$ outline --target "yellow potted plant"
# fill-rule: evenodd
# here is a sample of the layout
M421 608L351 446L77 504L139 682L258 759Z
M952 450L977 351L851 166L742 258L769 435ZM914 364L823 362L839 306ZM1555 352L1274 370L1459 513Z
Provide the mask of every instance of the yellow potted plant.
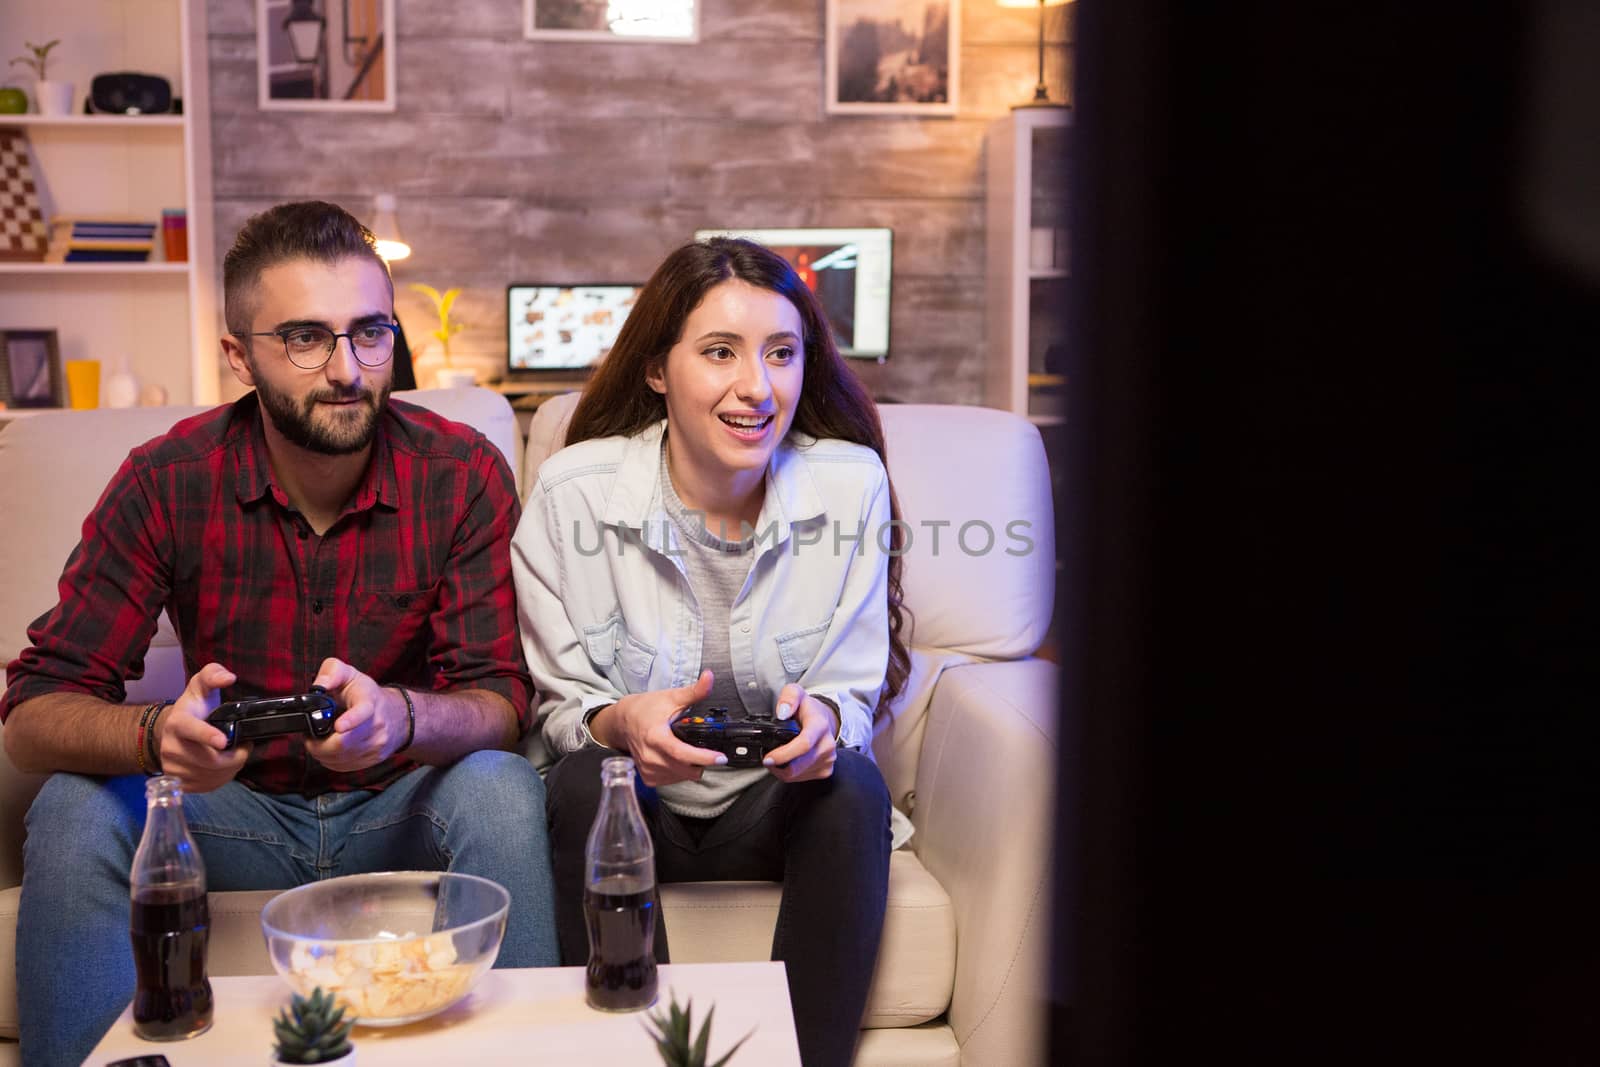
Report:
M451 338L464 329L466 324L451 318L451 310L461 290L455 286L442 293L432 286L420 283L411 283L409 288L426 296L432 303L438 319L438 327L430 331L431 337L440 341L442 365L435 375L435 385L441 387L473 386L477 380L472 368L456 368L452 360L450 346ZM415 349L415 354L420 354L429 343L425 341Z

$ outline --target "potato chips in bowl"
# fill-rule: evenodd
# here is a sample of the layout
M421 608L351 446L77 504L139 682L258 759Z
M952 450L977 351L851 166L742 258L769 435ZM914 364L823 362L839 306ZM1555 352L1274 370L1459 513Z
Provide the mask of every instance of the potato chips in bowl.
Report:
M493 964L501 944L510 903L509 892L493 881L476 876L442 872L385 872L328 879L285 891L267 903L260 918L272 965L297 993L308 996L316 986L332 994L362 1026L396 1026L426 1018L456 1003Z

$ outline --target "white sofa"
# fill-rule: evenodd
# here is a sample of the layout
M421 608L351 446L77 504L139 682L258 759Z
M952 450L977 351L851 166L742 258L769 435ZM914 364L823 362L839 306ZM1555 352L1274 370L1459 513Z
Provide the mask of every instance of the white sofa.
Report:
M913 682L892 727L880 734L876 748L895 800L917 828L910 845L893 856L886 933L857 1061L861 1065L1031 1065L1044 1061L1043 1021L1056 734L1054 666L1031 657L1048 627L1054 580L1053 524L1043 448L1036 430L1022 419L990 409L938 406L884 406L890 470L914 539L905 567L906 602L915 614ZM0 426L0 668L18 654L29 622L55 601L55 582L85 515L128 450L197 408L41 413ZM666 886L662 895L676 960L686 962L766 958L776 916L779 887L761 882ZM506 454L526 491L540 462L554 449L574 397L546 402L530 425L526 451L505 399L484 389L459 389L399 394L483 430ZM24 812L41 779L19 774L0 756L0 1065L17 1060L14 943ZM269 893L212 893L212 975L272 973L259 935L258 914ZM164 619L140 681L129 686L131 701L171 695L184 685L181 657ZM968 554L955 535L968 522L983 522L998 535L991 551ZM1007 523L1027 522L1032 552L1008 556ZM924 522L945 521L936 554ZM983 527L971 526L965 547L982 548Z

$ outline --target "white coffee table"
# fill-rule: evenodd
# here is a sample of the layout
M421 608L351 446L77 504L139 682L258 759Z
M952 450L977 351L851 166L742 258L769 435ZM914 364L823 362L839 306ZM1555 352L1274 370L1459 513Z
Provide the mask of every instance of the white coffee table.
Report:
M493 969L459 1004L427 1020L400 1028L357 1028L353 1033L359 1067L448 1067L459 1064L475 1067L625 1064L652 1067L662 1062L643 1024L646 1012L615 1014L592 1010L585 1002L583 968ZM801 1067L783 965L775 962L717 964L673 964L660 967L658 1010L675 990L680 1004L692 997L697 1030L707 1008L716 1007L709 1061L713 1062L747 1032L755 1030L729 1066ZM288 988L278 976L212 978L217 1007L213 1027L198 1038L177 1042L147 1042L135 1036L129 1007L84 1062L84 1067L99 1067L121 1058L154 1053L165 1055L172 1067L224 1067L233 1063L259 1067L269 1061L273 1043L271 1021L288 1000Z

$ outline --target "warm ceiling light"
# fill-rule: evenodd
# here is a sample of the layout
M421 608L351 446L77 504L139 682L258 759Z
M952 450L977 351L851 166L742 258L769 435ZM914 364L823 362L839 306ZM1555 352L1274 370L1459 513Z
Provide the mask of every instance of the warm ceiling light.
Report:
M376 251L387 262L407 258L411 253L411 247L402 239L396 216L397 198L391 194L378 194L374 200L375 214L371 229L376 240Z

